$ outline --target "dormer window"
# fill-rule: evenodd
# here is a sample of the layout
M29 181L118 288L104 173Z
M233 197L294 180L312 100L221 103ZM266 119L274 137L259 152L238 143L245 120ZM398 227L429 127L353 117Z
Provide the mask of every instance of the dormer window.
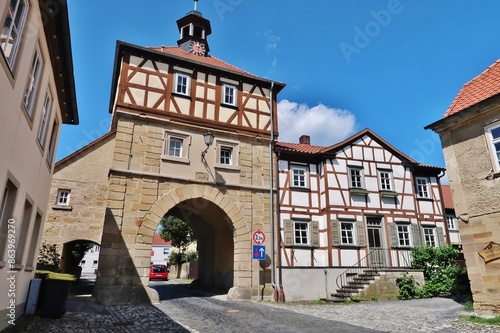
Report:
M183 27L182 26L181 33L181 39L184 38L191 36L203 39L205 38L205 33L204 29L200 26L190 24Z

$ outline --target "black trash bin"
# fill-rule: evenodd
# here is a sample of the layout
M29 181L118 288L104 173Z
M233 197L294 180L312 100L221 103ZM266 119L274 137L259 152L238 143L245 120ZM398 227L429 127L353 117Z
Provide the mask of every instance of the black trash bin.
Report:
M53 318L57 319L62 317L65 312L66 301L68 297L72 283L76 280L75 276L70 274L54 273L50 272L44 280L45 284L44 288L43 297L41 304L40 316L44 318Z

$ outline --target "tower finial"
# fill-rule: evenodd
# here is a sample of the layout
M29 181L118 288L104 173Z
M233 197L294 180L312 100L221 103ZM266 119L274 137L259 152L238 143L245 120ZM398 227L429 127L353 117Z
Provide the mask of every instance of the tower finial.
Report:
M194 0L194 11L197 11L197 4L198 0Z

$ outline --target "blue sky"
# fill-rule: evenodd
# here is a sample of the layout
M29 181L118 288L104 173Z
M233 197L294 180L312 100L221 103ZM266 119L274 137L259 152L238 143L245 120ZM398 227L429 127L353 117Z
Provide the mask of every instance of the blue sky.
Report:
M207 37L212 55L256 75L288 84L278 97L280 141L297 142L300 135L308 134L313 145L331 145L365 128L370 128L394 147L422 163L445 167L439 136L423 127L440 119L462 86L500 58L500 0L473 1L415 0L312 0L308 1L262 0L199 0L198 9L211 23L213 34ZM193 8L194 0L68 0L71 33L80 126L63 126L57 157L61 159L108 131L110 120L108 109L116 39L143 46L175 45L179 36L176 21Z

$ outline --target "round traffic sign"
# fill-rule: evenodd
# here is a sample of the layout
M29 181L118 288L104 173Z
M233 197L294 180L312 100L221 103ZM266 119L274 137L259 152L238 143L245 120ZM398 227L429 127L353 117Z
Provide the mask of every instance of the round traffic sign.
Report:
M254 232L252 236L253 241L257 244L263 244L265 241L265 235L263 231L259 230L258 230Z

